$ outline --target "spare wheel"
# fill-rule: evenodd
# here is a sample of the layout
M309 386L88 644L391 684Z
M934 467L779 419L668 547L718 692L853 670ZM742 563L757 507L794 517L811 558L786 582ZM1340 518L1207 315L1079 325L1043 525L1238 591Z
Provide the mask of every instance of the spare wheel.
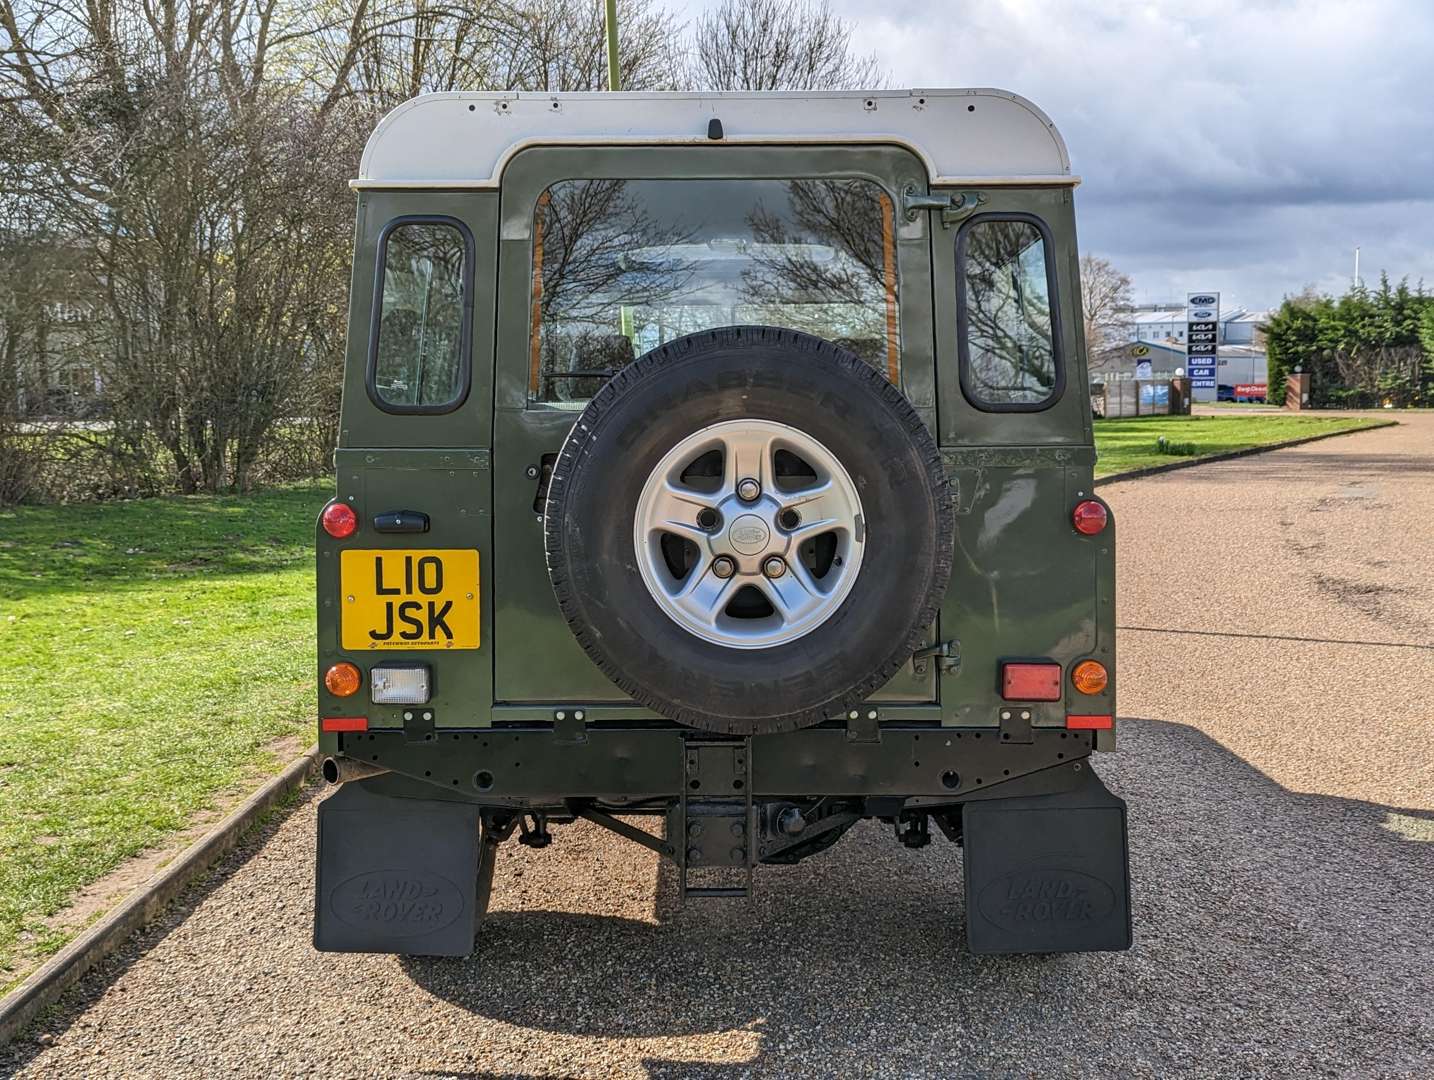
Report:
M587 406L570 432L553 470L545 511L546 563L561 610L588 655L626 694L663 715L702 730L746 735L797 729L841 714L884 685L909 658L936 614L950 573L953 536L952 502L936 445L912 405L882 374L848 351L807 334L767 327L733 327L681 337L616 372Z

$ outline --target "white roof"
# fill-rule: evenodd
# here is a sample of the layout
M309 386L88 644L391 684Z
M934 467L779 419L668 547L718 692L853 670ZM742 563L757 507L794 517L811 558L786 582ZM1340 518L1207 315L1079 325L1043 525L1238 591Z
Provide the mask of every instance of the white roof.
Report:
M1135 312L1130 319L1131 324L1161 324L1171 322L1186 322L1186 308L1176 309Z
M376 125L362 156L357 188L496 188L507 161L522 148L539 145L709 145L708 121L721 119L724 144L820 143L895 144L907 147L925 161L933 185L982 184L1076 185L1063 139L1048 116L1019 95L996 89L940 89L928 90L752 93L564 93L454 92L423 95L398 106Z
M1159 310L1144 310L1132 312L1129 319L1130 324L1161 324L1171 322L1184 323L1187 319L1187 309L1183 307ZM1236 308L1221 313L1218 321L1222 323L1241 322L1264 322L1269 318L1269 311L1253 311L1243 308Z

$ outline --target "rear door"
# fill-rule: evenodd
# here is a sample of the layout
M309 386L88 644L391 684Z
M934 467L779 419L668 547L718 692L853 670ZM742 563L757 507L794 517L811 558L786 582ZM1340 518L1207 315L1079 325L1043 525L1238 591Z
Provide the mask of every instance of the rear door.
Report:
M553 147L528 149L515 156L504 173L501 194L495 401L493 425L495 700L502 704L571 703L621 706L627 699L587 658L559 613L547 578L541 521L544 478L568 431L603 379L602 373L679 336L715 326L750 323L787 325L836 340L889 374L935 430L936 391L930 306L931 264L927 214L908 221L900 205L904 189L926 190L926 170L915 156L897 147ZM923 703L934 699L934 678L906 668L878 698Z

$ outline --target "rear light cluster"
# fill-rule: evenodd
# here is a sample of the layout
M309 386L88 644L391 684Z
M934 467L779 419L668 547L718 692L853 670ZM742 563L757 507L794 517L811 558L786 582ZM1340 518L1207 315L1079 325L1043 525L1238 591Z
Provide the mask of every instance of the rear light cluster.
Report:
M1088 660L1078 663L1072 670L1072 683L1078 691L1084 694L1091 695L1102 693L1108 685L1108 674L1106 668L1098 662L1093 660Z
M341 662L333 665L325 672L324 683L329 692L337 697L350 697L362 686L362 676L356 665L346 662Z
M422 664L400 664L372 668L370 675L371 699L374 704L427 704L431 696L431 684L430 667Z
M428 665L409 663L374 667L370 672L371 699L374 704L425 704L430 700L432 688L431 670ZM328 668L324 676L325 686L330 693L339 697L350 697L358 691L363 681L362 673L356 665L348 662L338 662Z
M1099 534L1107 527L1109 519L1108 511L1104 504L1095 500L1086 500L1077 504L1072 514L1072 524L1076 531L1084 535L1091 536Z
M1059 701L1063 698L1062 669L1059 664L1050 662L1012 662L1001 665L1001 693L1004 700L1028 702ZM1083 695L1096 695L1105 691L1109 684L1109 674L1104 665L1094 660L1083 660L1071 669L1071 683ZM1072 730L1109 730L1113 728L1113 716L1106 714L1071 714L1066 716L1066 728Z
M1002 696L1005 700L1018 701L1058 701L1062 698L1061 665L1054 663L1005 663L1002 668Z
M352 535L358 528L358 518L354 510L345 503L334 502L327 505L321 515L321 524L327 534L337 539L343 539Z

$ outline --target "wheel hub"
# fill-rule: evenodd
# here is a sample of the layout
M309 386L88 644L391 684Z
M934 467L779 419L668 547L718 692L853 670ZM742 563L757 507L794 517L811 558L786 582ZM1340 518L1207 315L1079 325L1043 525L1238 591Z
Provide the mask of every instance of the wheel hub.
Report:
M633 528L638 567L652 598L677 623L705 640L735 648L768 647L801 637L832 616L849 593L860 566L865 540L859 495L846 469L822 444L801 430L772 421L752 419L713 424L682 440L657 462L639 497ZM711 476L714 457L721 462L719 476ZM696 475L696 465L706 462L705 474Z

